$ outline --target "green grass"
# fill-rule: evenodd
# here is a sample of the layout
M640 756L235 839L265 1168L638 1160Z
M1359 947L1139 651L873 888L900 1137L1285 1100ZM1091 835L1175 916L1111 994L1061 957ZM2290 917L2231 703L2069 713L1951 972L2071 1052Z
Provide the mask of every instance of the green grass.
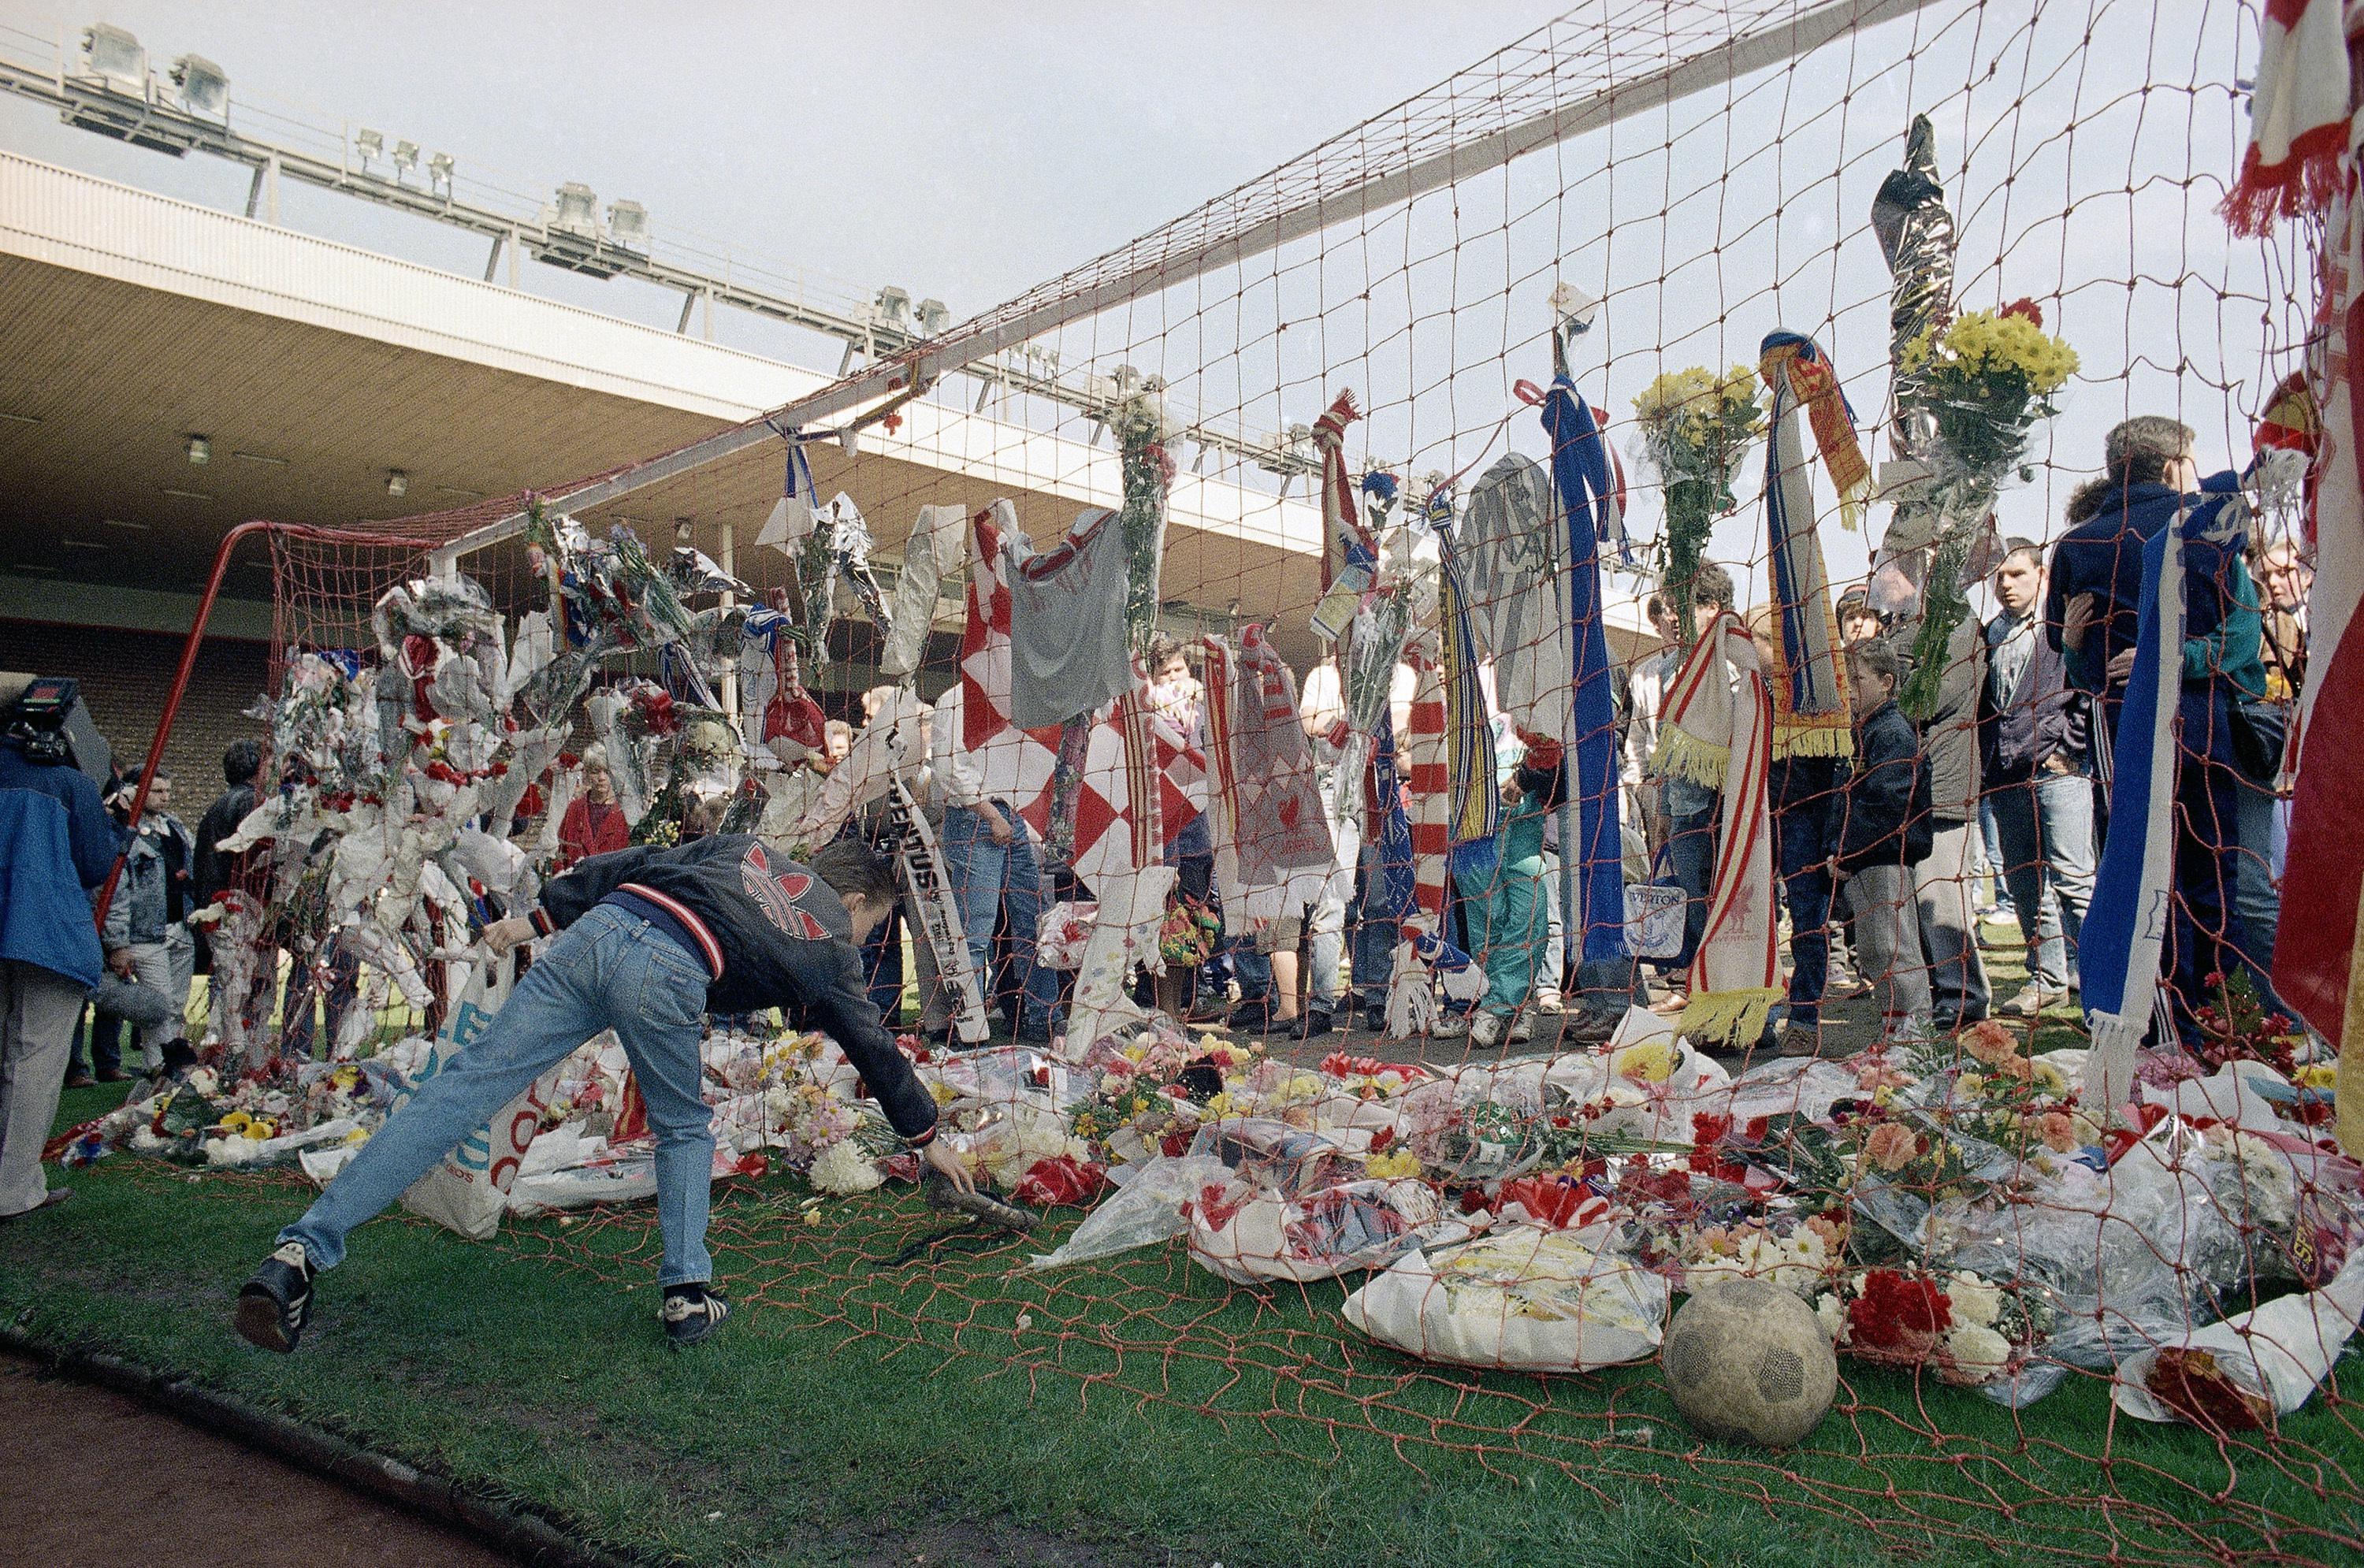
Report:
M1838 1403L1805 1449L1783 1456L1696 1440L1676 1418L1653 1366L1555 1380L1424 1365L1359 1340L1338 1317L1346 1284L1235 1290L1188 1262L1178 1243L1049 1275L1017 1272L1051 1237L969 1250L970 1236L894 1261L940 1229L907 1195L833 1201L803 1224L801 1184L776 1177L718 1193L713 1245L738 1313L719 1340L686 1356L665 1351L653 1319L654 1221L649 1207L508 1226L496 1243L473 1244L407 1218L372 1225L324 1284L320 1318L299 1355L281 1360L245 1348L226 1327L233 1291L307 1194L292 1175L197 1175L121 1156L70 1176L74 1204L0 1230L0 1310L49 1344L106 1349L281 1409L526 1504L610 1550L711 1562L1291 1564L1840 1564L1870 1562L2364 1562L2364 1445L2351 1404L2321 1396L2269 1441L2113 1420L2105 1382L2084 1375L2018 1417L1969 1393L1846 1362ZM61 1123L95 1115L115 1097L104 1088L68 1095Z

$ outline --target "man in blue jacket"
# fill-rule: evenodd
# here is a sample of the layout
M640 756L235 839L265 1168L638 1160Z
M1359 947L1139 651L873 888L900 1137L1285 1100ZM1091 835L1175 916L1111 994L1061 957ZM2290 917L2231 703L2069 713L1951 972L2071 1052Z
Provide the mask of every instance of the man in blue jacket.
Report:
M39 1156L56 1114L73 1029L86 996L103 977L102 953L89 895L105 881L117 851L117 835L94 782L75 766L55 729L12 709L6 736L0 740L0 863L8 869L0 882L0 1219L12 1218L70 1198L71 1189L49 1190Z
M2195 432L2173 419L2150 415L2122 422L2106 437L2104 485L2089 516L2055 546L2046 598L2046 638L2062 654L2069 685L2099 698L2092 735L2101 806L2137 629L2144 548L2180 509L2183 514L2184 677L2178 709L2179 740L2170 992L2186 1045L2200 1043L2193 1010L2208 999L2208 976L2230 973L2242 962L2228 929L2237 872L2237 777L2232 730L2236 698L2265 691L2255 598L2242 559L2247 543L2247 512L2235 472L2201 478L2193 454Z
M710 835L673 849L634 848L591 858L543 887L540 907L487 927L485 940L497 955L527 940L555 935L484 1033L386 1122L293 1226L240 1295L234 1324L251 1343L284 1353L294 1350L312 1310L315 1274L341 1262L348 1233L379 1213L538 1077L604 1029L616 1030L644 1097L653 1135L661 1241L661 1318L670 1342L686 1347L708 1336L729 1314L704 1243L714 1140L701 1091L701 1017L782 1007L797 1027L821 1029L840 1044L898 1133L961 1193L975 1191L965 1163L934 1142L936 1105L885 1030L864 988L857 947L898 903L888 866L857 840L838 840L800 866L748 835Z

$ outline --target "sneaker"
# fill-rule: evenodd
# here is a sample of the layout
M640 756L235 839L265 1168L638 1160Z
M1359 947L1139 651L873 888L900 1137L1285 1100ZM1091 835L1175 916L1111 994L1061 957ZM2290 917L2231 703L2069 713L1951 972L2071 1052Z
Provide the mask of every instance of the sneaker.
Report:
M1544 991L1538 993L1533 1004L1536 1011L1549 1015L1562 1014L1566 1009L1565 998L1558 991Z
M2059 1005L2068 999L2068 992L2049 989L2035 982L2029 982L2000 1005L1996 1010L2001 1016L2017 1018L2033 1017L2047 1007Z
M234 1325L240 1335L256 1346L282 1354L293 1353L307 1325L315 1297L312 1265L300 1240L284 1242L271 1254L240 1290L234 1312Z
M1793 1020L1785 1024L1779 1034L1778 1046L1779 1053L1784 1057L1813 1057L1820 1053L1820 1030L1816 1026L1804 1024Z
M1533 1026L1523 1012L1512 1018L1507 1038L1513 1043L1530 1042L1533 1036Z
M1362 1027L1365 1032L1375 1034L1384 1033L1386 1027L1385 1007L1381 1005L1366 1006L1362 1011Z
M1427 1031L1429 1038L1442 1040L1465 1038L1471 1033L1471 1015L1465 1013L1441 1013Z
M1495 1049L1503 1043L1507 1020L1502 1016L1489 1012L1479 1012L1473 1015L1468 1024L1468 1037L1471 1046L1476 1049Z
M1310 1008L1286 1030L1288 1039L1300 1040L1317 1038L1332 1032L1333 1026L1333 1014L1321 1008Z
M1604 1044L1614 1035L1622 1017L1584 1008L1567 1015L1558 1036L1563 1046L1596 1046Z
M730 1307L726 1299L700 1283L667 1287L663 1295L660 1315L669 1344L675 1349L685 1349L704 1340L716 1331L730 1315Z
M1233 1032L1261 1033L1270 1029L1274 1023L1273 1011L1268 999L1257 998L1243 1001L1233 1007L1225 1019L1225 1027Z

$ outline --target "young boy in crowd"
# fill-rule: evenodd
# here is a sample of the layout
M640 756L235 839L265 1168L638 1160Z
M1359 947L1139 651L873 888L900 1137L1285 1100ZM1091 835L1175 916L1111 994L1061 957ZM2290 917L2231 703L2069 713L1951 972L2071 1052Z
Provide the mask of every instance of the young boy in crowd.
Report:
M601 1030L614 1029L632 1066L655 1138L663 1325L677 1348L706 1339L729 1315L704 1244L714 1140L701 1092L701 1018L781 1006L797 1027L824 1030L843 1049L898 1133L961 1193L975 1191L964 1162L934 1142L936 1109L864 997L855 944L894 907L897 891L889 867L859 841L839 840L799 866L748 835L713 835L671 849L635 848L592 859L544 886L540 907L487 927L485 942L498 956L529 940L555 935L484 1033L390 1118L295 1224L240 1292L233 1322L250 1342L283 1353L294 1351L313 1310L316 1273L342 1261L348 1233L379 1213L538 1077Z
M1533 984L1546 934L1543 841L1546 817L1565 795L1567 774L1562 750L1556 741L1531 741L1515 773L1500 787L1506 808L1497 838L1497 862L1489 875L1456 879L1462 895L1472 955L1485 971L1489 984L1469 1023L1471 1046L1485 1050L1532 1038L1532 1029L1521 1012Z
M1838 847L1828 864L1832 881L1845 885L1855 909L1858 963L1879 996L1882 1041L1925 1036L1930 1029L1932 994L1918 940L1915 895L1910 867L1928 855L1932 836L1931 780L1915 732L1893 700L1901 674L1897 656L1885 643L1874 639L1849 649L1850 702L1856 721L1856 771L1847 783Z

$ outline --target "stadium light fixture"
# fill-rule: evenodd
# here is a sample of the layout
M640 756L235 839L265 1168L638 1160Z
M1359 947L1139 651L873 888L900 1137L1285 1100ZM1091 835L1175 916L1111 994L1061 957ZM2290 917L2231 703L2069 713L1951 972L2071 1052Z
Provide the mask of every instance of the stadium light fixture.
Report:
M940 299L930 298L920 301L914 309L921 333L931 338L942 334L950 326L951 317L948 307Z
M608 238L609 242L624 248L645 250L650 243L647 213L643 205L636 201L619 201L609 205L608 211Z
M396 182L400 183L407 172L416 170L419 161L421 150L416 142L407 139L397 140L393 155Z
M373 160L384 154L384 136L374 129L363 128L355 132L353 140L356 153L365 173Z
M178 90L179 104L186 114L227 124L229 106L229 80L222 68L202 56L185 53L175 60L169 75Z
M908 328L910 319L911 300L908 291L897 286L889 285L879 290L875 299L876 317L882 325L899 331Z
M408 487L408 476L406 472L396 469L386 472L385 487L388 496L400 497L406 495Z
M83 50L89 72L100 79L108 89L146 98L150 85L146 52L134 34L110 24L97 23L84 29L82 36Z
M208 462L210 456L210 442L205 435L192 434L186 438L186 453L189 462L194 466L204 466Z
M570 181L556 188L554 210L547 222L552 230L595 242L598 237L596 195L588 185Z
M429 155L428 161L430 186L448 197L452 195L456 161L447 152L437 151Z

